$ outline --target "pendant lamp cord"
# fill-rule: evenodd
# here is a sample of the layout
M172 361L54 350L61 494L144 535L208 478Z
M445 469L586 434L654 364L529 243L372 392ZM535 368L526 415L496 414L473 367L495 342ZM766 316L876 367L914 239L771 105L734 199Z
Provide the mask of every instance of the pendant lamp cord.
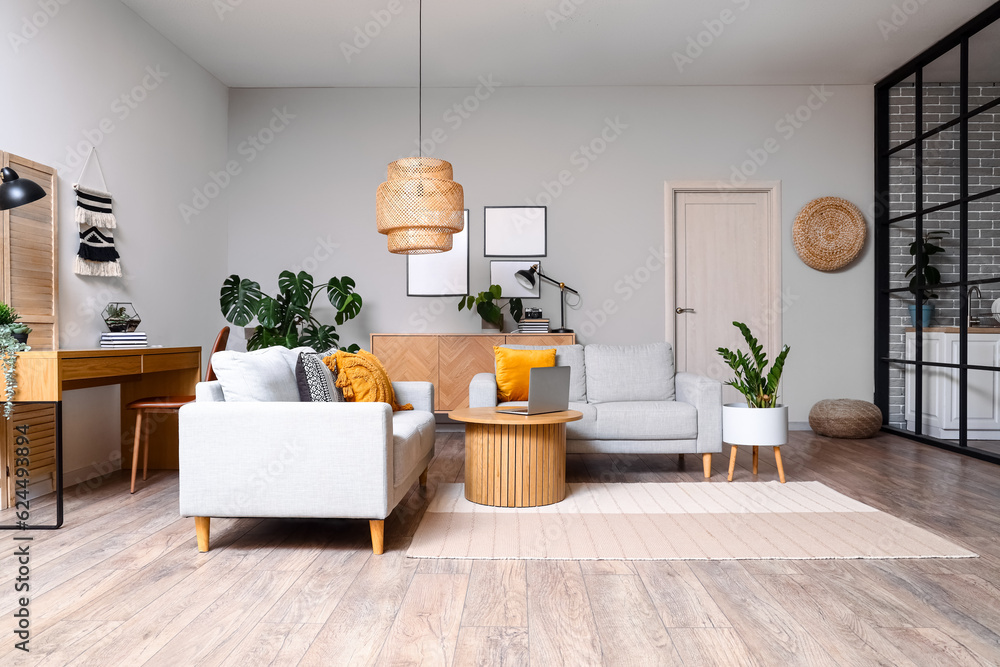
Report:
M418 138L419 150L418 154L422 159L422 0L418 0Z

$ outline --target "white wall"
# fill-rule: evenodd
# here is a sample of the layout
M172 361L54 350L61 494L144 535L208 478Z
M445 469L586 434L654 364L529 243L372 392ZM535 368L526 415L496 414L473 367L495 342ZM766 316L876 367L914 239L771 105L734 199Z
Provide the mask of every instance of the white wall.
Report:
M783 400L791 405L791 421L802 422L817 399L836 397L872 399L873 264L869 247L854 266L831 275L814 271L798 260L791 243L791 225L797 212L814 197L840 195L866 210L873 198L872 145L873 95L868 86L800 87L726 87L506 88L501 85L493 91L454 89L424 91L424 136L439 138L430 154L452 161L471 213L471 288L478 292L489 284L489 261L483 257L483 205L548 204L549 253L541 262L545 272L580 290L585 302L567 318L582 342L635 342L663 340L665 277L662 267L647 275L643 266L654 266L664 240L663 185L670 180L732 180L734 170L755 154L764 165L748 164L754 180L782 180L783 241L784 341L793 348L786 369ZM475 332L481 327L477 316L456 311L457 298L407 298L404 257L389 255L374 222L374 195L388 162L414 150L416 138L416 90L396 89L234 89L230 91L229 148L236 175L230 188L229 268L273 291L280 270L305 267L320 281L332 275L352 275L366 301L362 317L342 328L343 342L366 343L369 332ZM540 305L551 319L558 317L558 290L545 285ZM609 122L620 126L604 135L616 139L591 161L580 149L593 141L597 151ZM277 111L295 116L276 123L281 132L260 135ZM272 140L262 150L250 148L253 137ZM562 171L568 184L551 198ZM776 140L777 152L762 151L768 138Z
M95 347L104 328L98 312L110 300L134 301L152 344L210 346L222 322L217 305L218 281L225 275L226 211L223 202L214 202L186 225L178 206L192 199L192 191L225 163L228 89L119 2L4 0L0 7L3 42L0 46L0 149L59 168L60 285L61 347L69 348ZM96 144L121 228L115 233L125 275L120 279L75 276L72 269L78 243L72 184L77 181L86 141ZM67 392L64 403L66 484L71 484L94 469L107 472L109 457L117 457L119 434L117 387ZM95 186L96 170L90 168L83 183Z

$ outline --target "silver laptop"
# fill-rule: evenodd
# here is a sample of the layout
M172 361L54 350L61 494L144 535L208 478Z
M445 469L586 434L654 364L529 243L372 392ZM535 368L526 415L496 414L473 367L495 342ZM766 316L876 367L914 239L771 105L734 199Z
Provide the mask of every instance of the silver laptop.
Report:
M556 367L530 368L529 398L527 407L497 409L499 413L523 415L532 415L563 411L568 409L570 381L570 367Z

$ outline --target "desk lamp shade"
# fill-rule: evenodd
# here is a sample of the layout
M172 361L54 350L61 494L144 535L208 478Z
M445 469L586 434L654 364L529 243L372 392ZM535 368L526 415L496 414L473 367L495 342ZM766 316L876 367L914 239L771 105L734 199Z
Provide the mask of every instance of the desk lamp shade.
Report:
M520 270L515 273L515 277L519 284L526 289L530 290L534 288L536 282L535 277L537 265L533 265L530 269L524 270Z
M20 178L13 169L6 167L0 170L1 183L0 184L0 210L6 210L15 208L44 198L46 193L40 185L28 179Z
M393 254L427 254L445 252L452 249L452 235L462 231L464 224L464 192L461 185L453 181L452 165L446 161L425 157L402 158L388 165L387 180L378 187L376 198L376 215L378 232L387 235L388 249Z

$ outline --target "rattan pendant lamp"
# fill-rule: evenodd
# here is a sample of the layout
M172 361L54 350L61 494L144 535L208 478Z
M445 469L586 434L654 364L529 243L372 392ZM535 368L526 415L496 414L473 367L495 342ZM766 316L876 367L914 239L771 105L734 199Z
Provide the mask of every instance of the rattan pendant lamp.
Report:
M462 231L464 224L464 192L462 186L453 180L452 165L446 161L422 156L422 1L418 5L419 54L418 115L419 157L403 158L388 164L387 180L378 187L376 197L376 215L378 232L387 235L388 251L397 254L427 254L445 252L452 249L452 235Z

